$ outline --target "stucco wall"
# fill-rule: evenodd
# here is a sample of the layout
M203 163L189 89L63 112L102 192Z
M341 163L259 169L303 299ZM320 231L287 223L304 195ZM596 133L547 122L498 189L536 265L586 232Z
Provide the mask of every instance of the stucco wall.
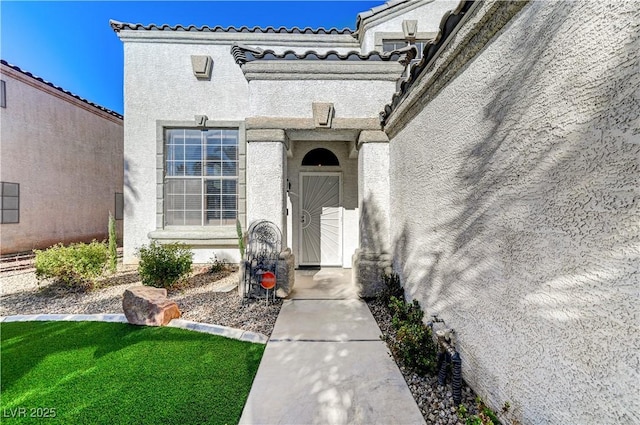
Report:
M414 1L414 4L423 3L417 6L407 4L406 6L396 7L386 12L381 12L379 17L375 16L365 23L365 32L361 42L363 52L376 50L380 50L376 45L376 33L385 33L384 39L404 39L402 24L405 19L418 20L417 27L418 32L437 32L442 17L446 12L455 8L459 2L458 0L436 0L432 1Z
M435 313L456 331L457 346L463 358L463 376L495 409L510 401L512 419L534 424L631 424L640 422L639 298L640 194L640 10L635 2L535 2L530 3L409 122L392 140L390 145L391 225L394 262L410 297L420 301L428 317Z
M106 238L109 212L115 213L115 193L123 190L123 125L121 120L3 65L1 78L6 82L6 108L0 109L1 130L0 181L20 184L20 223L0 225L0 249L3 254L47 247L59 242L89 241ZM121 221L117 221L118 233L122 236Z
M247 227L256 220L269 220L279 228L285 241L287 236L285 219L286 205L285 192L286 172L286 149L283 142L251 142L248 147L247 160L247 170L256 170L247 174L247 202L248 206L247 217Z
M395 81L342 80L290 80L280 81L269 80L265 81L252 81L250 85L250 111L252 116L289 117L296 117L309 118L313 117L312 102L324 102L333 103L335 108L335 117L342 118L352 118L377 117L381 108L388 100L395 89Z
M138 247L149 242L148 233L156 229L156 121L194 121L194 115L206 115L213 121L244 121L248 108L248 84L229 52L231 47L226 45L164 44L132 42L124 44L125 60L124 86L125 92L125 215L124 262L136 262L135 252ZM210 55L214 62L211 80L198 80L193 74L190 55ZM195 253L197 262L205 261L213 255L212 248ZM230 248L218 253L219 257L231 259L237 257L237 249Z
M146 41L138 31L131 31L132 34L120 34L124 42L125 66L124 82L125 100L125 218L124 262L136 262L135 252L138 247L149 242L148 234L157 228L156 213L158 205L156 195L156 145L158 121L193 121L195 115L207 115L211 121L240 121L252 115L298 117L312 117L311 102L320 100L329 101L340 96L338 116L350 117L353 101L345 101L344 86L334 80L328 84L305 81L283 82L264 82L269 88L257 90L262 101L249 100L249 84L230 52L232 41L243 43L245 35L237 34L238 39L227 42L206 40L198 41L199 35L194 35L194 39L173 39L170 33L164 42L154 39ZM192 71L190 55L210 55L214 62L211 81L196 80ZM389 81L381 85L386 90L376 90L376 99L366 103L368 116L375 116L392 91L394 83ZM319 37L315 36L304 42L272 44L274 50L293 49L302 51L313 49L322 51L331 47L313 42ZM237 257L237 249L227 248L214 250L218 256L232 260ZM210 258L214 252L213 248L195 248L197 260ZM254 40L245 43L269 47ZM300 102L307 108L309 112L302 112ZM310 86L300 91L296 89L302 85ZM341 51L354 50L340 46ZM344 40L351 36L339 36ZM174 37L185 36L180 33ZM355 94L352 86L350 93ZM150 34L160 37L165 35ZM287 94L283 97L283 89Z

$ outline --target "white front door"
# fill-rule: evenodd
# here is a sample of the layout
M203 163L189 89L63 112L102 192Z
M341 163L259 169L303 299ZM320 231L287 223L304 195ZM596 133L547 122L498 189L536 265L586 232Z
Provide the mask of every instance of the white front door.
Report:
M301 173L300 183L301 187L300 247L300 265L342 266L342 216L341 195L341 173Z

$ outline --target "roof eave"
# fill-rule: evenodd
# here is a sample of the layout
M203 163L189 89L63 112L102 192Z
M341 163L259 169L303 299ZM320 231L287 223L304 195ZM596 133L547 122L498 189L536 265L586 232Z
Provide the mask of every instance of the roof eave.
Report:
M110 116L112 120L114 118L122 122L124 115L92 102L46 80L20 68L18 66L11 64L0 58L0 64L16 74L17 75L22 76L24 82L31 81L29 84L35 86L36 83L44 86L52 93L56 93L57 97L60 97L65 95L72 98L74 102L80 101L85 109L89 109L89 107L95 111Z

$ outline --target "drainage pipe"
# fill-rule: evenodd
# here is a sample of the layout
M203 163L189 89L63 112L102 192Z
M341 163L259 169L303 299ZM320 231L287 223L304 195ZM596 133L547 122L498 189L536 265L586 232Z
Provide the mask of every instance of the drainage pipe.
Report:
M448 330L444 331L438 331L437 333L439 347L438 362L439 369L438 374L438 383L443 386L446 384L447 366L450 362L452 366L452 394L455 406L460 405L462 397L461 359L460 354L451 346L449 337L453 330Z
M447 366L450 361L450 357L446 351L440 351L438 354L438 361L437 365L438 373L438 385L443 386L446 384Z
M459 406L461 404L462 394L462 389L461 366L461 359L459 354L457 351L451 358L452 364L452 394L455 406Z

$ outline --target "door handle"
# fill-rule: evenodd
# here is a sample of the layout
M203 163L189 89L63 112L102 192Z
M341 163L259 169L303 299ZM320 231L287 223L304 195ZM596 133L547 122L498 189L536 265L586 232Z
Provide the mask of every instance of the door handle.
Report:
M301 217L301 223L305 224L305 217L303 214Z

